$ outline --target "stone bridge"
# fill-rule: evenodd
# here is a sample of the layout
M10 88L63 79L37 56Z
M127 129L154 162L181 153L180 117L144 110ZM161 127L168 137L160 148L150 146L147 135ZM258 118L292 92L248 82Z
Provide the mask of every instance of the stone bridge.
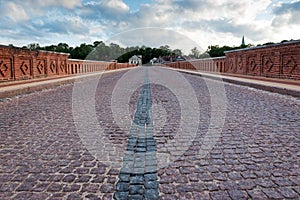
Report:
M5 47L1 48L0 65L2 79L0 91L0 199L178 199L300 199L300 139L299 128L300 124L299 41L289 43L241 51L227 52L224 58L172 63L162 66L150 66L134 67L127 64L74 60L68 60L67 55L47 52L36 52Z

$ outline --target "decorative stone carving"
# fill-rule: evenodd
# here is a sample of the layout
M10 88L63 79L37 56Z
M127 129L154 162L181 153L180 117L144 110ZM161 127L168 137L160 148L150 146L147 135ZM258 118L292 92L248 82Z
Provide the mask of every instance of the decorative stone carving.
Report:
M11 59L7 58L4 58L0 59L0 78L6 78L4 79L10 78L10 73L11 63Z
M288 74L292 75L295 70L296 69L298 65L295 57L297 56L295 55L283 55L282 59L283 67L283 72L284 74Z

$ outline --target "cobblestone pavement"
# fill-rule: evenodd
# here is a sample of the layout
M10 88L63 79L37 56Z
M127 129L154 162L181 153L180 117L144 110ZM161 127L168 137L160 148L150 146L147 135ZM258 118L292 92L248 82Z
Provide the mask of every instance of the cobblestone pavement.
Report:
M147 161L145 157L140 159L140 150L146 154L148 145L137 137L133 137L133 132L122 130L114 120L110 105L113 91L117 81L127 72L123 71L104 75L100 80L95 97L97 118L107 137L111 144L119 144L125 148L124 153L130 152L130 148L134 147L132 156L126 154L123 158L123 168L106 165L101 158L95 158L83 144L77 133L72 114L72 84L66 85L53 89L0 101L0 199L111 199L116 198L123 192L134 195L141 194L145 199L147 186L152 189L158 191L158 199L300 199L300 100L295 98L229 84L224 84L227 97L227 112L224 126L217 142L204 159L197 156L203 143L202 139L209 127L211 103L210 94L205 81L200 77L186 74L182 75L190 82L198 99L200 112L199 129L189 148L175 161L170 162L166 166L135 175L125 170L126 160L131 164L130 158L136 159L135 165L131 170L139 169L145 166L142 161ZM142 123L153 125L154 141L149 136L149 148L153 148L157 154L169 143L173 140L180 128L178 124L181 118L181 112L180 103L170 89L162 85L154 84L146 84L134 92L129 102L130 111L132 119L146 119ZM163 126L158 127L160 116L166 116ZM144 114L152 105L152 117ZM133 138L138 138L135 146L131 146L134 142ZM151 153L150 162L156 162ZM155 69L149 68L155 73Z

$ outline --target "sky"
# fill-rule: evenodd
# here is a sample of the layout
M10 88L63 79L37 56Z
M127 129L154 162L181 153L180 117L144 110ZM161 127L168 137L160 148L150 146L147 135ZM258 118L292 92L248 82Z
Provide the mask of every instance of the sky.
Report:
M219 45L240 46L244 34L246 44L262 44L268 42L279 42L283 40L300 39L300 1L276 0L160 0L42 0L0 0L0 44L5 45L23 46L32 43L38 43L42 46L63 42L73 46L78 46L82 43L92 43L96 41L113 42L124 46L139 46L144 45L154 47L168 45L173 49L177 48L186 52L195 46L204 51L210 45Z

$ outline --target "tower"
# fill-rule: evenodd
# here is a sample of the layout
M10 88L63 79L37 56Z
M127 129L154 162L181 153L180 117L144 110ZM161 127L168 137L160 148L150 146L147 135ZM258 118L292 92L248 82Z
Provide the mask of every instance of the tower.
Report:
M245 46L245 40L243 35L242 40L241 46Z

